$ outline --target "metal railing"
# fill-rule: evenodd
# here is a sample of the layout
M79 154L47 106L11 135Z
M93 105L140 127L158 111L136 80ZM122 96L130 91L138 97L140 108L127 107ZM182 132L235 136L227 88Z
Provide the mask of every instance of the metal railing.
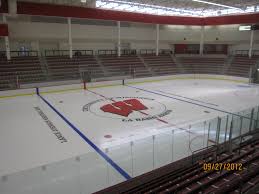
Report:
M143 55L156 54L156 50L154 49L140 49L139 52L139 54Z
M136 49L125 49L121 50L121 55L136 55L137 53Z
M32 57L37 57L38 55L38 51L10 51L10 56L13 57L29 57L27 56ZM0 57L5 58L6 58L6 51L0 51Z
M98 50L97 54L98 52L98 55L117 55L117 50Z
M248 56L249 52L249 50L236 50L235 53L235 55L246 56Z
M234 53L234 55L245 56L249 56L249 50L235 50ZM259 50L253 50L252 52L252 56L259 56Z
M6 56L6 51L0 51L0 56L1 58L5 58Z
M68 56L69 54L69 50L45 50L45 56Z
M38 51L10 51L11 58L12 57L23 57L30 56L31 57L32 56L37 57L38 55Z
M135 49L122 49L121 51L121 55L135 55L138 53L144 55L152 54L156 53L155 49L140 49L139 52ZM37 57L40 53L37 51L33 50L31 51L10 51L11 58L12 57L20 57L33 56ZM44 56L69 56L69 50L45 50L44 52ZM84 50L76 49L78 50L73 50L73 56L80 56L93 55L95 51L91 50ZM115 50L109 49L106 49L102 50L98 50L97 53L99 55L117 55L119 51ZM231 53L234 55L244 56L248 56L249 54L249 50L236 50ZM174 54L199 54L199 50L185 50L182 52L177 52ZM162 55L165 54L173 54L173 51L169 49L160 49L158 53ZM226 52L222 51L208 51L204 50L204 54L226 54ZM253 50L252 52L252 56L259 56L259 50ZM0 51L0 57L5 58L6 56L6 51Z
M160 49L159 52L159 54L163 55L164 54L173 54L173 51L169 49Z
M98 55L117 55L118 53L118 51L116 50L111 50L105 49L107 50L98 50ZM137 50L135 49L122 49L121 51L121 55L135 55L137 54ZM154 54L157 52L153 49L140 49L139 52L139 54L145 55L150 54ZM169 49L160 49L159 52L161 54L172 54L172 51Z
M205 50L204 49L203 54L222 54L227 55L228 53L228 52L223 50L221 51L215 51Z
M253 52L252 50L252 55L255 56L259 56L259 50L254 50Z
M93 50L73 50L73 56L84 56L91 55L91 57L94 53Z
M45 50L45 56L69 56L69 50ZM73 56L80 56L93 55L93 50L73 50L72 53L73 51Z
M193 164L197 161L194 159L198 158L198 160L202 159L202 160L206 158L213 153L215 153L216 156L217 152L217 146L215 145L210 145L210 146L199 149L192 151L191 160L192 160L192 164ZM202 153L203 154L198 154L198 153Z

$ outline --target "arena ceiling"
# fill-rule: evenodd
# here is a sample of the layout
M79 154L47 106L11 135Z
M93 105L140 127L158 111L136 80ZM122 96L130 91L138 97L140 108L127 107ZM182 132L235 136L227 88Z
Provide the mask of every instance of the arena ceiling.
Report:
M201 16L199 17L213 16L239 14L259 12L259 0L22 0L27 1L41 3L50 3L57 4L78 6L89 7L95 7L105 9L144 13L162 15Z

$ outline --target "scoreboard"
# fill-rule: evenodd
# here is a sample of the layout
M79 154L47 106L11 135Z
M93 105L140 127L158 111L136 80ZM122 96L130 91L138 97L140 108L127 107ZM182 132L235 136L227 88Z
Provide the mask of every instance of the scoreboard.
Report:
M253 31L258 30L259 30L259 24L253 24L255 25L251 25L239 26L239 31L248 31L255 30Z

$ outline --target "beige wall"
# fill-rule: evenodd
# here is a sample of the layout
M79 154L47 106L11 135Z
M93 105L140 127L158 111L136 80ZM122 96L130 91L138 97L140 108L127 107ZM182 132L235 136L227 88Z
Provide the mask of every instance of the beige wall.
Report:
M17 50L20 45L25 45L32 49L38 49L42 50L47 49L68 49L67 38L68 40L68 27L66 24L54 23L24 22L10 21L9 23L11 50ZM96 50L101 49L114 49L117 41L117 30L116 26L84 25L72 24L73 49L92 49ZM248 49L250 38L250 32L239 32L238 29L239 25L227 25L223 26L205 26L205 43L231 44L230 50L241 49ZM165 49L171 48L170 45L178 43L184 44L185 43L199 43L201 27L197 26L186 26L166 25L162 25L160 31L160 48ZM132 49L138 49L155 48L155 38L156 34L154 25L137 25L133 24L129 27L121 27L121 40L125 43L130 43ZM259 34L257 30L255 34L255 41L259 44ZM2 40L0 48L4 49ZM255 45L255 49L259 49L259 45ZM215 38L219 38L218 42Z

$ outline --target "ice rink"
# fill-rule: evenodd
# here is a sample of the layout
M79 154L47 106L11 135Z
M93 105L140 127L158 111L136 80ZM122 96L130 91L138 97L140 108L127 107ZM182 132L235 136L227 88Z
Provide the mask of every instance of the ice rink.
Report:
M242 133L248 132L251 122L250 116L258 120L259 86L227 80L197 79L180 79L120 85L58 92L42 93L36 95L5 98L0 98L0 152L1 156L0 163L0 193L6 194L19 192L19 194L24 193L70 193L76 189L88 193L139 175L169 163L190 155L194 151L216 143L216 127L218 117L222 118L219 143L228 137L229 124L232 118L238 120L243 116L241 123ZM49 185L48 190L40 182ZM234 131L232 135L237 136L238 131ZM251 125L255 125L253 119Z

